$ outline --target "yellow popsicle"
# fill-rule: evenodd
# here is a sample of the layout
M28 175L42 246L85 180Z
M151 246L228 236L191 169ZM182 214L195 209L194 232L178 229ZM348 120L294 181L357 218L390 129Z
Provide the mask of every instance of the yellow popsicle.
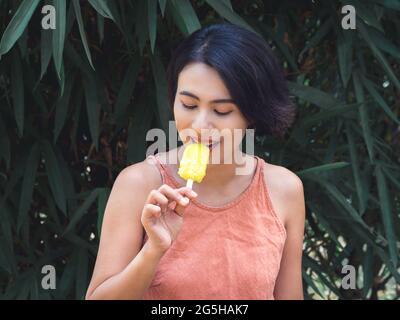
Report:
M198 143L188 144L185 149L180 164L178 172L179 176L186 180L187 180L187 186L192 187L193 181L200 183L203 179L206 173L206 169L208 164L210 151L209 148L202 144Z

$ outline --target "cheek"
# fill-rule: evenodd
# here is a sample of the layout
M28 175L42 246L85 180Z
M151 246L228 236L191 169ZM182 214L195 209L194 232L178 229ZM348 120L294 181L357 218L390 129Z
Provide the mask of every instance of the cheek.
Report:
M247 122L241 117L233 117L235 118L230 118L229 121L220 122L222 133L223 139L225 144L235 148L240 145L245 135L247 126Z
M174 115L174 119L176 124L177 129L178 129L182 126L182 122L184 119L182 112L179 107L175 103L173 111Z
M181 114L183 113L177 112L174 117L175 121L176 129L177 127L178 132L188 127L188 119Z
M190 120L187 115L180 107L175 105L174 108L174 117L176 129L178 133L180 140L184 142L184 143L188 142L189 137L191 133L190 129Z

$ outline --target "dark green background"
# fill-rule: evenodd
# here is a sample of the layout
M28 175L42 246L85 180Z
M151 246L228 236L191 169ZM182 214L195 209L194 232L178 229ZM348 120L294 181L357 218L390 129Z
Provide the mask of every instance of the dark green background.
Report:
M95 261L103 212L114 179L125 166L144 159L146 147L145 134L151 128L167 129L172 116L167 105L165 70L173 49L187 35L201 27L215 22L228 21L255 30L267 40L284 68L298 112L296 122L284 139L257 136L256 154L268 161L289 168L301 177L305 188L307 219L302 272L306 299L395 299L399 297L399 212L400 168L399 162L400 58L400 4L398 0L332 1L216 1L97 0L83 1L0 0L0 299L82 299L86 292ZM41 290L41 267L46 264L55 265L57 273L57 290ZM359 287L355 290L341 289L342 267L345 263L356 267ZM357 13L356 30L342 30L341 6L352 3ZM57 14L56 30L43 30L41 8L46 4L54 4Z

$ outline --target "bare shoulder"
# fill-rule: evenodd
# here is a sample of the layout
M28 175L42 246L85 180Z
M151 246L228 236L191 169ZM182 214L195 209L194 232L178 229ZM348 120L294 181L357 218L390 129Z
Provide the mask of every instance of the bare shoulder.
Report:
M265 163L264 170L264 180L270 196L272 204L276 213L281 219L286 227L290 221L300 217L295 215L303 215L304 208L304 192L302 180L293 172L286 168L281 166Z
M146 158L146 159L142 161L128 166L123 169L118 175L117 179L122 180L127 184L133 184L137 185L139 181L142 188L146 189L154 189L159 187L162 183L162 179L159 171L156 165L154 160L150 158Z

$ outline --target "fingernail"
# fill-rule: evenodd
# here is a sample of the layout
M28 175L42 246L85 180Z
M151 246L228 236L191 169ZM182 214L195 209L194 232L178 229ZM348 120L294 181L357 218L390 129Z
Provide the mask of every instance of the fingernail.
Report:
M197 197L198 195L196 192L192 191L191 190L191 195Z
M185 197L183 197L180 201L181 205L187 205L189 203L189 199Z

